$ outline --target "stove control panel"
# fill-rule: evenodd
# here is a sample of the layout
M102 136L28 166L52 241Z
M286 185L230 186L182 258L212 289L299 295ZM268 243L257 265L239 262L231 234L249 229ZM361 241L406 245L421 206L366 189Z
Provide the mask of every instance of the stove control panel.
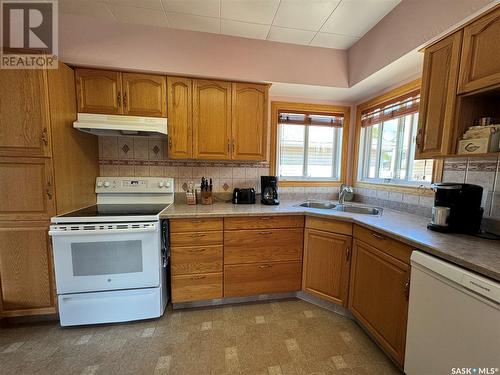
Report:
M96 186L95 193L158 193L162 194L170 193L174 193L174 178L158 177L98 177L96 180Z

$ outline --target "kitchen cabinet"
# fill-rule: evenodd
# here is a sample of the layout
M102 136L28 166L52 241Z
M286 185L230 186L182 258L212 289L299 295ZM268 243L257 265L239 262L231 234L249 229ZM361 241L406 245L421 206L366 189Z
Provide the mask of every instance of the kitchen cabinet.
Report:
M52 161L48 158L0 157L0 181L6 181L0 185L0 220L47 220L55 214L55 208L54 185Z
M157 75L132 73L122 73L123 101L123 115L154 117L167 117L166 79L166 77Z
M405 245L376 233L360 227L356 226L351 267L349 295L349 308L358 321L368 330L379 344L402 366L404 361L410 273L409 257L411 253L411 249Z
M51 243L48 234L49 222L0 222L0 309L2 317L26 315L50 314L56 312L56 308Z
M451 151L456 99L456 95L462 37L462 31L458 31L426 49L424 59L418 130L416 142L416 159L424 159L448 155Z
M223 294L223 231L223 218L210 218L208 219L180 219L170 220L171 267L172 277L171 276L172 299L173 303L196 301L222 298Z
M0 156L21 156L40 157L49 156L51 147L50 136L50 125L48 103L47 78L46 71L37 69L28 69L24 70L2 70L0 77Z
M84 69L78 68L75 73L76 75L76 86L77 94L78 112L117 115L122 114L122 81L120 72L112 71L89 69Z
M500 43L500 7L496 7L495 9L465 27L463 33L463 40L461 56L459 88L458 93L467 93L473 91L482 89L500 84L500 52L498 47Z
M193 153L192 144L193 140L192 135L193 129L192 118L192 80L187 78L177 77L167 77L168 107L168 157L172 159L193 159Z
M231 160L231 83L221 81L193 80L193 155L195 159L218 160Z
M264 85L244 83L232 83L232 136L231 143L232 159L239 160L266 160L267 135L268 99L268 86Z
M347 302L349 279L351 247L352 238L349 236L313 229L309 229L306 227L304 236L305 240L304 249L303 290L314 295L327 300L347 306Z
M76 84L78 108L78 112L117 115L128 115L152 117L166 117L167 113L166 102L166 77L158 75L131 73L124 73L113 71L76 68Z

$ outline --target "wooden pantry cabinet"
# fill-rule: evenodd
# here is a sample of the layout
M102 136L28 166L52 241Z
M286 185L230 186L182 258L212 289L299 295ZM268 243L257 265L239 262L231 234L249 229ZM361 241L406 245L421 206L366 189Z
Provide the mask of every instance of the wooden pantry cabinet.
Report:
M406 245L363 227L355 225L354 230L353 252L351 264L349 299L349 309L358 320L372 335L379 344L402 366L404 362L410 276L410 267L409 260L412 249Z
M347 306L347 300L348 294L352 236L352 223L342 222L334 220L311 217L307 217L305 227L304 260L302 282L302 289L306 292L310 293L320 298L324 299Z
M266 152L268 125L268 95L269 85L208 80L191 79L179 77L168 77L168 109L169 157L176 159L221 160L266 160Z
M0 203L0 317L45 314L57 312L50 240L48 236L49 220L51 216L93 204L96 200L94 189L95 179L98 174L98 158L97 137L74 130L73 122L76 118L75 75L72 69L61 63L57 69L29 71L19 70L0 70L1 91L6 88L2 84L7 81L10 88L8 97L1 95L2 125L2 145L7 147L0 147L0 195L2 199ZM20 127L18 132L13 128Z
M78 112L104 114L155 117L167 117L167 108L166 77L159 75L132 73L93 69L76 68L76 84Z

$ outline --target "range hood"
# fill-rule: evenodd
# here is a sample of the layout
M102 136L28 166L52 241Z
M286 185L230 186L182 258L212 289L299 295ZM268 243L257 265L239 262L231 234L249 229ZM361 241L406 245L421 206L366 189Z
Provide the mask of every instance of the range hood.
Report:
M148 136L167 136L167 118L129 116L117 115L109 115L82 113L78 113L77 120L73 124L74 128L91 134L104 136L121 135Z

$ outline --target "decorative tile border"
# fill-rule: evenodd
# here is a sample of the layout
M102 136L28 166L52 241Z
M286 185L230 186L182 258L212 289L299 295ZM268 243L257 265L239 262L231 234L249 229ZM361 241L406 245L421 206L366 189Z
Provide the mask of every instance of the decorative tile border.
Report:
M157 160L126 159L101 159L99 159L99 165L126 165L133 166L137 165L150 166L162 166L185 167L211 167L215 168L220 167L243 168L269 168L269 162L241 162L227 161L229 162L219 161L212 162L204 161L198 161L194 160L190 161Z

